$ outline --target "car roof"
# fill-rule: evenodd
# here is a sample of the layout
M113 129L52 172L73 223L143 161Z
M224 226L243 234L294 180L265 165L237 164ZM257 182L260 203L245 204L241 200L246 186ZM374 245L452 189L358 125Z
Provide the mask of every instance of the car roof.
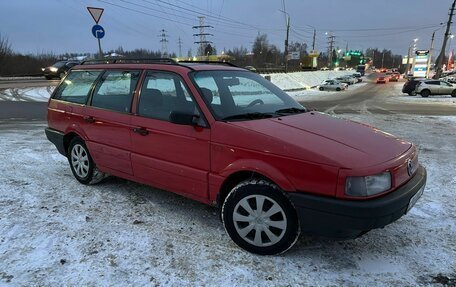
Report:
M227 62L191 61L180 61L180 62L170 59L115 59L113 60L92 60L83 62L79 65L74 67L73 70L96 69L151 69L183 71L184 70L202 71L213 70L226 70L247 71L246 69L239 67Z

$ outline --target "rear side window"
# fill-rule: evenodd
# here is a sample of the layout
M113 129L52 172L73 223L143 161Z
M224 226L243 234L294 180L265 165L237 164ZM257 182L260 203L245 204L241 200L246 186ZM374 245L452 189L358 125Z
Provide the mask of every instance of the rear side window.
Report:
M140 73L139 71L111 70L113 71L107 71L97 85L93 94L91 104L92 106L96 107L125 113L130 112L131 104L136 85L138 81Z
M431 85L440 85L440 81L427 81L426 84Z
M101 73L101 71L71 71L68 75L58 88L54 96L54 100L55 99L66 101L74 103L85 104L89 93L92 86L98 77Z
M168 121L170 113L174 111L186 112L190 113L199 114L199 113L191 96L186 87L179 76L172 73L152 72L148 72L141 89L141 91L138 108L138 115Z

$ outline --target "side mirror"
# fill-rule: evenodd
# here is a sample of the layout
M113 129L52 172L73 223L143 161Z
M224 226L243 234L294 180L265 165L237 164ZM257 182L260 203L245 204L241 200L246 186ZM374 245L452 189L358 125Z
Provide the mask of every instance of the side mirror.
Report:
M197 125L197 120L199 119L199 115L195 115L195 114L183 111L172 111L169 116L169 119L171 123L183 125L193 125L193 126Z

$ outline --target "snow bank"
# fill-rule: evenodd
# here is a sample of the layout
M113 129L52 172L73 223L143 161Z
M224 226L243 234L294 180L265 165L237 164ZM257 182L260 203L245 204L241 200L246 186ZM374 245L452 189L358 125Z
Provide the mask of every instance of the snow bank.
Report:
M381 229L372 231L355 240L341 241L302 236L293 249L280 256L258 256L245 252L236 246L225 232L215 209L173 194L129 181L113 178L94 186L81 185L73 178L67 161L44 136L45 123L0 122L0 171L0 285L23 286L142 286L146 285L159 286L428 286L436 284L436 277L456 280L456 225L454 192L456 188L456 154L454 150L456 143L455 117L426 117L391 115L387 116L345 115L344 118L365 122L415 142L419 148L421 161L428 169L428 182L423 196L409 213L396 222Z

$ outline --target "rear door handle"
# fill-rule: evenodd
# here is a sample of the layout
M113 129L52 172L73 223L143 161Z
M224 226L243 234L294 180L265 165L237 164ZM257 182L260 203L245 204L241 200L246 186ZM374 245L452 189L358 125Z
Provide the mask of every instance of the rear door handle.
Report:
M91 116L86 116L85 118L84 116L84 121L88 123L94 123L95 121L95 119Z
M145 136L149 134L149 130L148 132L145 128L133 128L133 132L139 134L143 136Z

